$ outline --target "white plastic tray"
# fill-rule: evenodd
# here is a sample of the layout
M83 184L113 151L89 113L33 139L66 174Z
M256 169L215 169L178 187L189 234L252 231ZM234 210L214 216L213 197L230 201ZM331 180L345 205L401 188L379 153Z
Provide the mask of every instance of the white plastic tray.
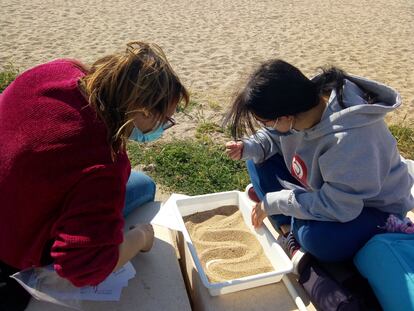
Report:
M234 191L224 192L190 197L176 201L179 214L178 220L181 226L186 246L189 250L196 268L200 276L202 282L212 296L220 295L260 286L278 282L282 279L283 275L292 271L292 264L290 260L265 226L255 230L251 224L250 219L252 204L243 192ZM197 212L202 212L217 208L226 205L237 205L242 213L245 222L247 226L256 237L262 246L265 254L274 268L274 271L231 280L219 283L210 283L201 264L195 248L183 221L183 217L193 214Z

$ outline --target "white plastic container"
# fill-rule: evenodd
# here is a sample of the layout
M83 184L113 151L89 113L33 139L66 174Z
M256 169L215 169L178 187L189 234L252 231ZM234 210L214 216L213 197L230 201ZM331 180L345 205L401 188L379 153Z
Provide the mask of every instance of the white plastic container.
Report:
M181 217L177 217L182 229L185 245L189 249L194 263L202 282L212 296L220 295L260 286L278 282L282 279L283 275L292 271L292 263L288 257L265 226L255 230L251 223L251 214L252 204L243 192L234 191L224 192L190 197L176 201L178 211ZM226 205L234 205L238 206L243 216L243 218L247 226L256 237L262 246L265 254L275 270L273 271L231 280L219 283L210 283L202 266L192 241L183 221L183 217L199 212L211 210Z

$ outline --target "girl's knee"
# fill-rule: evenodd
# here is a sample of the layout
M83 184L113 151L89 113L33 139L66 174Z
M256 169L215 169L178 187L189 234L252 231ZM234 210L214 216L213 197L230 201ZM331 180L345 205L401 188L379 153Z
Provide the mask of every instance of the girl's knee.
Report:
M337 233L326 228L318 222L314 221L301 221L302 223L293 226L293 232L295 237L303 249L311 254L320 261L327 262L336 262L351 259L358 249L354 242L351 238L347 241L342 239L338 239Z

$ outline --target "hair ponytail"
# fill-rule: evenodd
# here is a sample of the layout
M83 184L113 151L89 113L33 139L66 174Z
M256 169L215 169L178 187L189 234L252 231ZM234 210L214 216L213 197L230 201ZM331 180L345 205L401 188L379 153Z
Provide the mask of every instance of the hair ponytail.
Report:
M336 91L338 103L342 108L346 108L343 102L343 90L344 80L346 77L346 73L342 70L335 67L331 67L329 68L320 68L322 71L322 73L312 79L317 89L320 96L334 89Z

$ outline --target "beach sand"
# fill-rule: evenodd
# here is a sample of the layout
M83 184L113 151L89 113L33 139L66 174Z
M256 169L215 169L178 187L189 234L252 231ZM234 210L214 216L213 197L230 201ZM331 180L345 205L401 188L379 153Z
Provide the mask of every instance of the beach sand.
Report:
M2 11L0 19L0 34L2 41L0 48L0 68L11 62L21 70L56 58L65 57L77 58L88 64L102 56L122 48L127 41L140 40L158 43L165 51L173 66L200 106L189 115L179 114L177 119L182 123L171 132L174 138L193 137L196 124L206 120L219 123L234 93L254 67L261 61L271 58L281 58L297 66L311 77L319 66L336 65L351 73L380 81L397 89L402 94L403 106L387 117L387 123L414 124L414 4L413 0L337 1L324 0L234 1L215 0L137 1L116 0L110 1L84 0L74 1L53 0L12 1L0 0Z
M195 247L199 258L205 272L208 278L211 283L222 282L259 274L275 270L266 256L259 242L245 224L241 213L237 206L230 205L199 213L184 217L185 224Z

